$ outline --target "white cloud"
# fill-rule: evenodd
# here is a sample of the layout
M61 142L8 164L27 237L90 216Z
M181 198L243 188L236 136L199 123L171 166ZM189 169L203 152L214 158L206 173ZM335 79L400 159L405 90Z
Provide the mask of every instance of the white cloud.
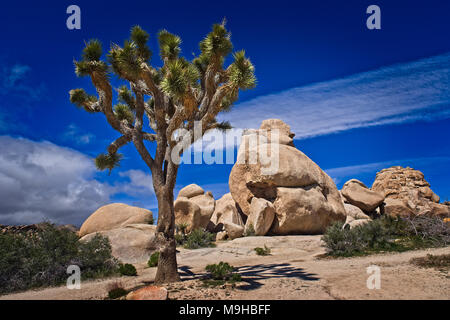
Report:
M150 176L139 170L130 170L120 174L130 180L113 185L100 182L95 179L96 168L92 159L85 155L73 149L62 147L46 141L37 142L22 138L13 138L9 136L0 136L0 144L2 148L0 155L0 224L24 224L40 222L44 219L57 223L68 223L79 224L100 206L110 203L113 196L120 193L146 197L153 194Z
M83 132L79 127L74 124L70 124L66 129L63 135L64 138L68 140L74 141L76 144L81 145L89 144L95 137L93 134Z
M289 124L297 139L301 139L343 131L355 128L425 120L441 119L450 117L450 54L445 54L409 63L399 64L351 76L346 78L317 83L302 87L290 89L279 93L263 96L238 104L230 113L222 114L219 120L229 120L235 128L258 128L262 120L269 118L279 118Z
M122 192L130 195L137 196L154 195L153 184L151 175L148 174L141 170L127 170L129 171L119 172L119 176L128 178L129 182L120 184L116 186L118 192Z

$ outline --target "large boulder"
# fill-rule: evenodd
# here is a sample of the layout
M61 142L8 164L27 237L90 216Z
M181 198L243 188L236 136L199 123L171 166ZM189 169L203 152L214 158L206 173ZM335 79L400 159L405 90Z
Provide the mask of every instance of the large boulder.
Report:
M153 216L151 211L144 209L120 203L115 203L107 205L101 207L87 218L80 228L79 235L81 237L88 234L100 231L104 231L118 228L133 224L153 224Z
M347 218L342 228L345 229L350 228L348 229L352 229L359 226L362 226L370 222L371 221L370 217L369 219L354 219L353 217L349 216L347 216Z
M195 184L191 184L182 188L179 192L177 197L182 197L191 198L199 195L203 195L205 193L203 189L199 186Z
M97 233L108 238L110 242L112 250L112 255L124 263L135 263L146 262L151 254L155 251L159 249L159 246L156 235L156 225L140 224L134 224L114 229L87 234L80 239L80 241L90 241Z
M275 210L273 204L269 201L265 199L255 197L252 200L250 208L250 213L247 219L245 226L245 232L249 232L252 228L256 236L264 236L270 229L274 219L275 215Z
M213 213L215 209L215 200L211 192L205 192L207 193L201 195L197 195L191 198L189 198L189 200L199 206L201 215L200 225L204 228L207 226Z
M345 183L341 191L342 194L349 203L359 208L365 212L370 213L372 212L383 203L384 197L383 195L366 187L361 181L355 179L351 179Z
M188 226L186 230L189 232L195 229L202 228L207 228L208 225L215 208L215 201L211 192L206 192L199 186L195 184L191 184L181 189L175 202L174 201L175 223L178 224L187 224Z
M353 205L346 203L344 203L345 211L346 209L346 214L354 219L370 219L370 217L364 213L361 209Z
M388 215L394 217L406 217L410 216L414 214L413 210L402 200L393 198L386 198L384 201L383 205L381 207L381 214Z
M327 200L323 190L319 185L306 188L289 188L281 187L277 188L277 197L273 204L276 212L276 216L271 229L271 233L279 235L294 234L314 234L323 233L334 221L345 221L345 208L341 211L336 211L332 204Z
M219 232L224 230L223 224L226 222L244 226L243 221L234 201L230 193L227 193L220 198L216 202L215 209L211 217L210 222L208 226L208 230L215 232Z
M176 225L180 225L182 224L187 226L185 231L189 232L195 229L202 227L202 221L201 210L199 206L185 197L178 197L174 203L174 207L175 221Z
M377 173L376 178L372 186L372 190L382 193L386 198L384 207L385 213L393 212L397 215L420 215L425 214L445 217L450 215L450 208L443 204L439 203L440 199L430 188L430 184L426 181L422 172L409 167L394 166L389 168L384 169ZM394 199L400 201L392 201Z
M282 132L284 136L292 137L289 127L280 120L273 120L265 121L259 130L248 130L243 133L236 163L232 168L229 179L230 192L238 207L245 215L250 216L250 209L253 198L261 198L273 203L276 211L275 221L271 231L278 234L299 233L316 233L324 229L334 221L344 221L346 214L340 195L333 181L322 169L303 153L292 145L277 143L272 139L267 137L267 132L272 126ZM304 201L315 200L314 204L305 203L288 195L289 191L283 190L291 188L298 195L305 195ZM302 209L297 210L296 204L300 205ZM319 213L313 210L320 207Z
M232 240L236 238L242 237L244 233L244 226L229 222L224 222L224 228L229 239Z

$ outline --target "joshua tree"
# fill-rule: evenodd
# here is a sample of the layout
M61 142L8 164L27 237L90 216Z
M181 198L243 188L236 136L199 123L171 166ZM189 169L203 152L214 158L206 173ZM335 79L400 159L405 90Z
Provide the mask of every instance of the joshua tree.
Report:
M225 58L232 52L232 44L224 23L213 25L212 30L199 44L200 54L191 61L180 56L181 38L163 29L158 35L162 67L156 68L150 65L151 52L147 44L149 35L138 26L132 27L130 38L121 46L113 44L107 56L107 62L102 60L102 47L98 39L87 42L80 61L75 61L75 71L78 76L90 76L97 92L97 96L87 94L83 89L74 89L69 92L71 102L91 113L103 112L110 126L120 133L120 136L107 147L107 152L98 156L95 160L97 169L110 171L119 165L122 155L116 152L126 144L133 143L141 157L151 171L154 190L158 201L158 213L157 236L161 244L160 255L155 283L179 281L176 258L176 244L174 238L175 221L173 202L174 198L173 194L179 163L170 157L176 149L179 156L183 150L179 151L175 147L180 140L181 132L189 137L188 144L194 143L194 124L201 128L201 137L208 130L215 128L224 130L230 127L228 122L219 122L215 119L219 112L229 109L238 98L239 90L253 88L256 82L253 66L243 50L233 54L234 60L228 67L224 67ZM113 89L109 80L113 73L126 84L117 89L117 105L113 103ZM156 144L154 148L147 147L151 143ZM144 116L149 119L144 123Z

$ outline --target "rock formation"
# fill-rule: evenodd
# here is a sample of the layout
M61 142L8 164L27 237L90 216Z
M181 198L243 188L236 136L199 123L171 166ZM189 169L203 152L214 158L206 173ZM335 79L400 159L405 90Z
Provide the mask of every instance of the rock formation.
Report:
M273 221L275 217L275 209L272 203L266 199L254 197L252 200L250 207L250 213L247 219L245 226L245 231L249 233L250 231L254 232L255 236L262 236L266 234L270 229L272 225Z
M112 255L124 263L135 263L146 262L151 254L159 248L157 239L155 235L156 231L156 225L142 224L132 224L119 228L91 233L81 238L80 241L90 241L97 233L108 238L110 242L112 250Z
M120 228L132 224L153 224L153 216L151 211L144 209L120 203L114 203L112 204L106 205L100 208L88 217L82 225L79 232L79 236L82 237L88 234L96 232Z
M220 198L216 202L215 209L211 217L210 222L207 228L210 231L215 232L219 232L224 231L224 223L230 223L239 225L244 227L243 220L230 193L227 193Z
M275 210L275 217L269 232L273 234L288 234L319 233L324 231L332 223L336 221L345 221L346 213L340 195L332 179L316 164L303 153L294 147L291 140L294 134L290 132L289 126L280 120L271 119L263 121L259 130L248 130L244 132L238 154L238 161L232 168L229 180L230 192L238 207L246 217L250 215L251 204L254 198L262 198L272 203Z
M395 166L385 169L377 173L376 178L372 186L372 190L383 194L386 198L382 209L383 213L394 216L415 214L421 215L423 214L441 216L445 217L449 215L450 211L448 206L439 203L440 199L430 188L430 184L426 181L422 172L408 167L404 168L400 166Z
M192 184L181 189L174 204L175 220L175 224L186 224L187 226L186 231L189 232L198 228L207 228L208 225L215 208L215 201L211 192L205 192L199 185Z
M384 195L375 191L371 190L360 181L355 179L351 179L345 183L341 191L342 196L344 197L347 202L357 207L366 213L370 214L374 212L376 208L382 204L384 199Z

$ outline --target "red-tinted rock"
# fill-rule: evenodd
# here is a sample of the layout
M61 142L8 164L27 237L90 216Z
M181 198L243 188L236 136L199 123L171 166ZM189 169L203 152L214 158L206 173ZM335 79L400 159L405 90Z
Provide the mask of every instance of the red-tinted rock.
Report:
M168 294L168 293L167 289L163 287L155 286L150 285L129 293L126 298L128 300L167 300Z

